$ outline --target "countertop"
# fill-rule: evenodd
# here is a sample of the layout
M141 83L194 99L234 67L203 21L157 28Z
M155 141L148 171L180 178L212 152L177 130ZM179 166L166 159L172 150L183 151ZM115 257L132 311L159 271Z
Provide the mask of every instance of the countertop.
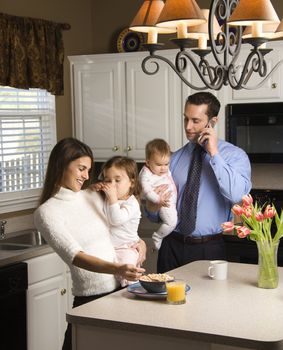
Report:
M116 329L137 332L142 332L148 334L199 340L206 342L238 346L241 347L283 349L283 268L279 268L279 285L277 289L262 289L257 287L257 265L234 263L229 263L228 279L224 281L211 280L207 275L208 261L197 261L174 270L170 272L177 278L184 278L191 287L186 304L174 306L166 304L166 300L152 300L139 298L124 289L74 309L67 314L67 320L77 327L98 327L111 331Z
M22 250L1 250L0 253L0 267L3 266L19 262L39 256L53 252L53 250L48 244L44 244L44 245L34 247Z

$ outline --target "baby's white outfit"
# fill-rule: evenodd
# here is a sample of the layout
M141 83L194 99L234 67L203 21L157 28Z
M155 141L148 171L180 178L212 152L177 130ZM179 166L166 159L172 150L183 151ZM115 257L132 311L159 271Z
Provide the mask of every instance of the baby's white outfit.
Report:
M120 200L116 203L110 205L106 199L104 209L110 226L111 238L113 244L116 252L117 261L120 263L137 265L139 254L136 248L131 247L139 241L138 228L141 216L141 212L139 203L133 194L126 200ZM120 280L122 287L130 283L125 280Z
M156 249L160 248L163 238L170 234L175 228L177 224L178 215L176 207L177 197L177 190L173 179L170 170L168 170L168 173L161 175L157 175L152 172L147 166L143 166L140 172L139 177L142 186L143 192L144 197L154 203L159 203L160 199L159 195L154 191L156 187L164 184L168 185L168 189L171 193L171 196L169 200L171 206L167 207L161 207L159 214L162 223L157 232L154 232L152 236L153 242Z

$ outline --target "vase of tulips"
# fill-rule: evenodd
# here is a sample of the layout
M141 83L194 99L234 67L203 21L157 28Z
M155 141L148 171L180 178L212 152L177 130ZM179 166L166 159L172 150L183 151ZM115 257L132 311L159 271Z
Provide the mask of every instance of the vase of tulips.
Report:
M235 229L238 237L242 239L246 237L256 242L258 250L258 287L270 289L278 287L278 278L277 253L280 240L283 235L283 209L279 217L274 205L259 206L257 202L254 203L252 196L250 194L243 197L241 205L237 204L233 206L232 213L238 216L242 219L242 225L236 225L232 222L226 222L222 224L223 232L230 232ZM275 219L276 231L273 237L271 233L271 225Z

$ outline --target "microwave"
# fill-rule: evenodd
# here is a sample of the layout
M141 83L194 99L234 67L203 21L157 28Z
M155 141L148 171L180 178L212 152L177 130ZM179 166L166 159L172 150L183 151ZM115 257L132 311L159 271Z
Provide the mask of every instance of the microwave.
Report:
M271 103L256 103L228 104L226 107L226 140L246 151L252 163L283 163L283 102L273 102Z

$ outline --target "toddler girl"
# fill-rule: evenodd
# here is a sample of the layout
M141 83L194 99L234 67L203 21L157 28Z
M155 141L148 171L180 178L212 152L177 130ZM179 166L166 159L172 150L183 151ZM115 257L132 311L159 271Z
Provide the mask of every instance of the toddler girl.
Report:
M97 188L103 191L106 197L104 209L110 225L111 238L116 252L117 259L119 263L137 265L139 255L135 245L139 242L138 229L141 215L139 199L141 188L138 178L138 172L136 162L128 157L116 156L108 160L103 166L100 177L102 181ZM122 280L120 285L124 286L128 284L127 280Z
M157 231L153 233L152 237L155 249L159 250L163 238L170 234L175 229L177 222L177 211L176 209L177 193L176 187L170 172L169 167L170 158L171 154L170 147L165 140L159 139L155 139L147 143L145 151L146 153L146 164L142 169L139 176L145 198L154 203L158 203L164 205L159 196L155 191L156 187L164 184L168 185L168 189L171 193L169 201L169 206L162 206L159 212L160 218L163 222Z

